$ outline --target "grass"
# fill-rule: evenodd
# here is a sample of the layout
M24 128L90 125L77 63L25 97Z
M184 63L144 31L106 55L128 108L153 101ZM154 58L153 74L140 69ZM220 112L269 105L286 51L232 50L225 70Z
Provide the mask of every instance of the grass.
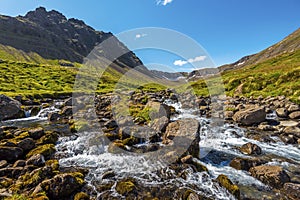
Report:
M229 71L222 73L222 77L226 95L233 96L237 94L236 90L240 85L242 93L238 94L240 96L244 96L248 97L252 96L256 97L261 96L265 97L270 96L278 96L283 95L287 97L291 100L295 102L300 102L299 95L300 97L300 50L292 53L286 53L276 57L257 64L254 64L241 69ZM198 81L190 83L190 87L194 90L195 94L204 96L208 95L207 83L203 80L198 80ZM210 88L216 87L217 89L219 81L212 82L218 79L214 77L209 79L212 83Z
M119 72L113 68L107 68L106 71L100 71L96 68L90 67L85 70L81 70L83 66L75 62L73 66L61 66L58 60L46 60L36 54L27 54L13 48L0 45L0 93L10 96L22 95L28 97L34 97L38 98L49 97L56 97L60 95L70 95L74 92L96 92L100 94L112 92L118 90L142 90L148 92L153 92L163 90L169 87L175 87L180 93L191 89L197 96L207 96L210 94L220 94L224 92L230 96L234 96L238 87L242 92L237 95L246 97L253 96L264 96L262 97L284 95L295 102L300 102L300 50L290 53L286 53L276 57L257 64L253 64L243 68L222 73L222 77L212 77L206 80L200 80L183 84L172 83L171 85L167 82L157 81L132 70L125 72L126 76ZM75 78L79 87L74 87ZM78 79L78 75L85 78Z

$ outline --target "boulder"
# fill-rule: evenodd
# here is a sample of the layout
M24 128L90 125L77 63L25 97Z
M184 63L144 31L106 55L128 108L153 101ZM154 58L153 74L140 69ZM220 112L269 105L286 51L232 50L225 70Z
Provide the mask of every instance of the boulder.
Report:
M24 152L32 150L34 148L35 148L36 145L34 140L31 138L26 138L17 143L17 146L23 149Z
M225 175L222 174L218 176L216 180L221 186L225 188L238 199L240 199L240 190L238 186L233 184L229 178Z
M4 95L0 95L0 121L9 119L13 119L25 117L25 113L24 112L21 108L21 103L18 101Z
M171 144L174 146L175 150L179 150L180 149L185 150L191 155L195 157L199 157L199 151L200 153L199 144L200 138L199 134L199 130L200 126L198 121L195 119L182 119L168 124L165 134L163 136L163 143L166 144Z
M23 150L21 148L17 147L7 147L1 146L0 149L0 160L5 160L9 161L9 162L18 160L23 154Z
M300 106L296 104L291 104L288 108L288 112L291 113L296 111L300 111Z
M261 165L267 163L262 160L255 158L242 158L236 157L238 158L235 158L231 161L229 165L234 168L238 170L243 170L248 171L250 168Z
M69 197L77 190L82 187L84 183L83 176L81 173L67 173L65 174L60 174L53 177L52 179L46 180L39 184L33 193L36 194L40 192L41 191L45 191L48 197L52 199L62 199L68 197Z
M287 197L292 200L299 200L300 198L300 184L292 183L285 183L283 187L283 190Z
M41 138L44 134L44 129L41 127L37 128L35 128L28 131L28 132L30 136L31 137L36 140L37 139Z
M43 155L39 154L36 154L32 156L26 161L26 165L42 166L45 164L45 159Z
M297 111L293 112L289 114L289 118L294 119L299 119L300 117L300 111Z
M242 124L247 126L261 123L261 122L265 121L266 115L266 113L263 107L259 107L257 108L250 108L245 110L239 111L234 114L233 119L234 121Z
M278 166L255 166L257 167L252 167L249 171L251 175L264 183L272 187L279 189L283 187L284 183L286 183L290 181L290 177L288 175L283 169L282 167Z
M146 104L145 108L149 108L149 116L152 122L155 119L160 118L164 116L168 118L170 118L171 110L170 112L170 107L168 105L157 102L151 101Z
M240 147L240 151L245 154L252 155L260 155L262 152L261 148L257 145L252 143L247 143L245 144Z
M278 117L283 118L287 118L288 116L288 110L284 108L278 108L277 110L276 108L276 113Z
M169 119L165 116L162 117L157 119L155 119L155 120L151 122L150 127L156 131L159 132L164 132L169 122Z

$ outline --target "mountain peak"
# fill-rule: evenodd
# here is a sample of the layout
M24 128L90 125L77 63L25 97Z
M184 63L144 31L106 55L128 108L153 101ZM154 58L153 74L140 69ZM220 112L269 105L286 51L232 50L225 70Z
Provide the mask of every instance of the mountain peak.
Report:
M43 7L39 7L34 10L35 11L30 11L23 17L31 21L37 22L46 21L51 21L55 23L60 23L66 21L67 19L63 14L57 11L53 10L49 11L49 12Z

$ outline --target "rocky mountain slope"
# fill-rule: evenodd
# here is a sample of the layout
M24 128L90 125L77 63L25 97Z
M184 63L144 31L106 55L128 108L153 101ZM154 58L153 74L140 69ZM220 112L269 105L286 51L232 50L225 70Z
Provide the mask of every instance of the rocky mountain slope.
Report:
M34 11L30 11L24 16L11 17L0 15L0 59L5 59L15 53L16 60L26 57L28 61L37 60L41 60L40 57L47 59L55 59L64 60L81 63L86 56L93 50L96 45L109 38L114 37L111 44L111 49L123 52L129 52L118 59L116 62L119 66L124 67L126 66L131 67L142 65L142 62L136 57L134 53L128 50L126 46L119 41L112 33L106 33L101 31L97 31L80 20L72 18L68 19L62 14L54 10L48 12L44 7L39 7ZM106 48L100 56L110 59L110 52Z

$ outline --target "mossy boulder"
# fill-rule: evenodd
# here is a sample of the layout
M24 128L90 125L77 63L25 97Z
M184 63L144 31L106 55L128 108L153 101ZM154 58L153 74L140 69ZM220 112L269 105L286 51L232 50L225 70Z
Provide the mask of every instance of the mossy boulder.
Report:
M80 192L76 194L74 198L74 200L89 200L90 198L91 197L87 194L83 192Z
M126 152L126 148L124 144L123 145L122 141L116 140L118 141L115 141L109 144L108 151L109 153L118 154L124 153Z
M46 159L50 157L54 152L55 154L55 146L52 144L44 144L46 145L42 145L37 147L29 152L26 156L27 158L31 158L30 157L36 154L40 154L43 155Z
M136 188L134 181L135 180L130 179L127 179L117 182L116 187L116 191L120 194L124 196L125 196L130 193L134 191Z
M40 138L37 142L37 144L55 144L57 141L59 136L58 135L56 132L46 132L46 134Z
M240 190L238 186L233 184L229 178L225 175L222 174L218 176L216 180L219 184L225 188L238 199L240 199Z

